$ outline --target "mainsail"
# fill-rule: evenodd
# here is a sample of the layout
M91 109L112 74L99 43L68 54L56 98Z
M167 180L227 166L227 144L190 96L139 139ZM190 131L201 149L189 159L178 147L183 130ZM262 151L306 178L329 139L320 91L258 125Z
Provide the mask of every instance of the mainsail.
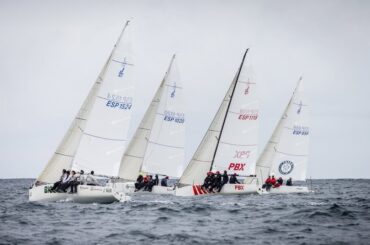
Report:
M118 168L120 158L124 149L126 139L126 135L131 112L133 87L132 80L132 60L130 46L128 42L128 38L122 38L123 35L127 36L126 29L129 23L127 21L112 51L97 80L92 88L62 141L37 180L38 183L50 183L55 181L60 175L62 169L67 169L71 168L75 169L94 170L97 174L116 175Z
M256 171L260 185L269 174L274 173L276 177L280 177L287 178L291 177L295 180L306 180L306 173L308 157L309 131L309 109L302 86L302 78L300 78L296 88L282 116L263 152L257 162Z
M169 67L153 99L131 141L122 159L118 176L126 180L135 180L140 171L165 175L173 177L179 177L183 169L184 157L185 127L185 121L182 103L182 89L174 55Z
M235 78L231 84L221 105L203 139L186 169L180 179L180 185L202 184L207 171L212 170L216 170L221 171L226 170L230 173L236 173L240 175L249 175L254 174L257 150L258 128L258 103L255 90L256 84L248 67L248 65L244 65L244 61L248 50L246 50L241 64Z

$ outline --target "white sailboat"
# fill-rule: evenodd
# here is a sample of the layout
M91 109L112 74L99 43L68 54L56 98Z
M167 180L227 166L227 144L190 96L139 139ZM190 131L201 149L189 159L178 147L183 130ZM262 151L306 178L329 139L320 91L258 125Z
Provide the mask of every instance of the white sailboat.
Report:
M121 158L125 148L130 120L134 88L132 76L134 67L132 57L131 47L128 36L127 29L129 21L127 21L107 61L79 111L73 122L56 151L32 187L29 191L29 201L49 201L70 200L75 202L86 203L94 202L101 203L107 203L115 201L116 197L124 197L118 193L114 193L111 186L96 186L78 185L77 194L53 193L49 192L50 186L59 179L63 169L82 170L86 172L94 170L97 175L116 176L119 168Z
M166 176L173 178L179 178L183 170L184 158L185 130L185 117L183 105L183 92L174 54L165 76L133 137L124 154L121 163L118 176L124 181L120 183L116 183L116 188L127 193L133 193L135 189L134 185L139 173ZM165 187L154 185L151 193L160 194L172 194L175 188L171 187Z
M284 179L291 178L295 181L302 181L306 180L306 174L308 157L309 135L309 108L302 85L302 78L300 78L293 94L280 120L264 150L256 164L256 172L260 186L268 176L273 174L276 178L281 177ZM289 186L283 185L277 188L271 188L270 193L292 193L309 192L308 187L304 186ZM260 193L265 193L266 191L260 188Z
M209 194L201 187L208 171L222 171L227 170L229 174L237 174L246 178L244 184L225 184L221 189L220 194L234 194L257 193L257 179L251 175L255 175L255 166L257 151L258 129L258 101L256 97L256 84L252 76L250 67L245 64L245 59L248 49L247 49L243 57L242 61L235 78L231 84L225 97L203 139L187 167L179 180L179 184L175 191L176 196L188 196Z

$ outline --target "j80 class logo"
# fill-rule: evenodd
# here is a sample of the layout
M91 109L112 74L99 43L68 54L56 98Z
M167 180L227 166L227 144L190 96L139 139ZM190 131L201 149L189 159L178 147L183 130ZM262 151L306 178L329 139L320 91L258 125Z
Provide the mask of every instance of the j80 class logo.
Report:
M294 163L288 160L287 160L280 163L279 168L279 172L284 175L290 174L293 171L294 167Z

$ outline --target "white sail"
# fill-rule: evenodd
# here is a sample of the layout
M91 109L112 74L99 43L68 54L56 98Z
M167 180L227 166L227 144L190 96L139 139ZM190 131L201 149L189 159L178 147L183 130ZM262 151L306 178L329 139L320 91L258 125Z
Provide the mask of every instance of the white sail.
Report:
M124 151L127 139L127 133L131 116L131 111L133 99L133 78L132 78L134 66L127 28L121 34L116 44L105 71L101 77L102 84L94 100L91 111L84 129L80 128L83 134L75 156L73 160L72 169L82 169L86 171L94 170L98 174L112 176L117 176L120 160Z
M152 100L141 122L129 144L121 160L118 176L123 179L132 181L136 180L137 176L140 171L145 154L146 149L148 141L155 117L156 112L159 105L160 100L165 79L163 79Z
M248 49L244 55L243 60L235 78L229 88L221 105L203 139L180 179L180 186L185 185L202 184L207 172L211 169L214 170L229 170L232 172L247 174L253 173L255 167L254 159L255 159L257 139L257 126L256 122L258 117L257 102L254 95L255 86L254 82L244 67L244 60ZM247 164L248 161L248 165L240 165L240 163ZM238 158L235 157L237 153Z
M153 125L148 142L143 163L141 170L147 173L166 175L179 178L183 170L184 166L185 122L185 115L183 105L183 91L177 66L175 56L170 67L163 86L159 105L156 112Z
M100 79L98 79L93 86L83 104L64 137L57 149L40 175L37 179L37 183L51 183L56 181L61 174L61 169L69 169L71 165L71 162L75 154L82 135L81 129L84 130L86 125L86 119L91 111L92 103L91 103L96 94L99 89L101 84Z
M309 138L309 109L302 86L302 80L300 79L294 92L284 112L282 117L274 131L274 132L257 162L256 172L260 185L269 174L274 173L276 178L281 176L284 179L291 177L295 180L305 180L307 167Z
M247 63L243 65L239 76L228 112L217 150L212 168L213 171L222 171L227 170L229 174L238 173L236 174L245 176L255 174L255 166L257 158L258 136L258 117L259 119L258 102L256 88L256 83L253 76L251 67Z
M152 130L155 126L155 122L157 118L157 113L159 110L163 95L164 91L167 87L168 80L167 78L171 72L171 68L175 58L175 55L171 61L170 65L157 91L154 96L152 101L144 115L143 119L141 121L122 158L118 176L123 179L135 181L141 169L147 149L150 139ZM162 155L163 159L166 155ZM163 129L168 129L164 127Z
M99 90L103 81L102 78L106 72L108 65L110 64L111 58L115 50L113 49L108 59L99 75L97 80L94 84L79 111L73 121L67 132L52 157L38 178L36 183L50 183L54 182L61 174L61 169L69 169L71 166L73 158L74 158L82 136L85 129L87 120L92 110L93 105ZM126 22L125 29L128 24L128 22Z

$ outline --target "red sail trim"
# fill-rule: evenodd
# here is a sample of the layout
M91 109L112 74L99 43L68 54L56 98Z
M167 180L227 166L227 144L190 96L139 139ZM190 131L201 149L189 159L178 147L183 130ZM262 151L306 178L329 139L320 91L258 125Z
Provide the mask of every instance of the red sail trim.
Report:
M198 193L195 186L193 184L192 189L193 187L193 193L196 195L198 195Z
M200 185L195 186L197 187L198 193L201 195L205 193L203 192L202 189Z

